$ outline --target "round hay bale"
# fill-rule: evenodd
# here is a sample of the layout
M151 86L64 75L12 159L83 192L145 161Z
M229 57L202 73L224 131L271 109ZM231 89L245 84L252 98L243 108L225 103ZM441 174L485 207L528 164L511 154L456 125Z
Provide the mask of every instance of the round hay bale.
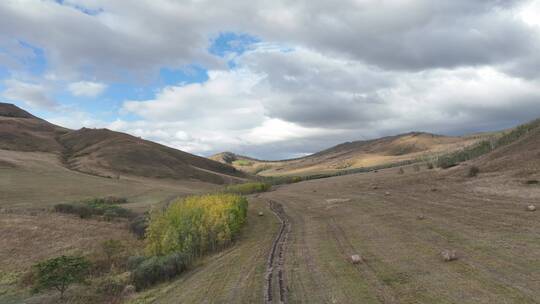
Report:
M390 192L385 192L385 196L390 196Z
M533 204L527 206L527 211L533 212L531 211L536 211L536 209L535 205L531 205Z
M262 216L265 214L261 211L259 211L258 214L258 216Z
M351 255L350 260L352 264L358 264L362 262L363 260L360 255L356 254L355 255Z
M441 256L443 260L443 261L448 262L453 261L458 259L458 256L456 250L450 250L446 249L441 252Z
M418 220L424 220L425 218L425 216L423 215L419 215L415 218Z

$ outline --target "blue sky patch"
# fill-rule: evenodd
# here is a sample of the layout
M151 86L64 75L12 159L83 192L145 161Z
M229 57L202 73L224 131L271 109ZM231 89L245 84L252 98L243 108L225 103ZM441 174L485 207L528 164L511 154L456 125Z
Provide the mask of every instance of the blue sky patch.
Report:
M209 48L210 53L221 57L225 57L228 54L232 53L238 55L240 55L251 48L252 45L257 43L261 41L260 39L254 36L247 34L242 33L226 32L222 32L215 38L211 40L211 44Z

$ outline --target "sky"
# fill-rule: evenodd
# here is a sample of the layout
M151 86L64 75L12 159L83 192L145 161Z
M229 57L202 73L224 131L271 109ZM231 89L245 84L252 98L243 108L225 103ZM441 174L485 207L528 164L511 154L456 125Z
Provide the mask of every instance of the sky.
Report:
M303 156L346 141L361 140L415 131L452 135L503 129L540 117L540 0L345 0L341 1L303 0L246 0L224 1L198 0L1 0L0 5L0 101L13 103L53 123L75 129L83 127L106 128L127 133L199 155L208 156L218 152L230 151L264 159L279 159Z

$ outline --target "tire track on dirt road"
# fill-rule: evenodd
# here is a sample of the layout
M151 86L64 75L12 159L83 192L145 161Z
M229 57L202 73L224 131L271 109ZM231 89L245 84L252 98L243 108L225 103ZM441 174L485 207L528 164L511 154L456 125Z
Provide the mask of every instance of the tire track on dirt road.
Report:
M265 277L266 282L264 291L265 303L270 304L275 303L287 303L287 288L285 280L283 268L285 247L291 228L289 220L281 204L271 200L270 199L269 204L270 209L280 221L281 225L277 235L273 243L267 259L267 267ZM274 284L277 280L278 294L279 302L274 302Z

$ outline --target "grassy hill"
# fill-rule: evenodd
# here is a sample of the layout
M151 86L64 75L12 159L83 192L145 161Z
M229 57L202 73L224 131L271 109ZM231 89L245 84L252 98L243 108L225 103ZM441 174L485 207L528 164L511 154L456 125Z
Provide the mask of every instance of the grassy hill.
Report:
M328 173L359 168L380 166L394 163L398 163L423 157L427 155L446 153L464 148L478 141L483 135L460 137L452 137L420 132L413 132L405 134L364 141L347 142L313 154L305 157L295 159L276 161L259 160L229 152L219 153L209 158L214 160L233 165L237 169L253 174L268 176L285 175L304 175L322 173Z
M183 180L196 180L218 184L229 183L246 177L243 173L228 165L184 152L126 134L105 129L89 129L71 130L60 127L38 118L23 110L11 104L0 103L0 149L14 151L37 152L46 152L55 154L66 168L77 171L105 177L116 177L125 175L155 178L167 178ZM10 163L9 159L4 158L3 162Z

